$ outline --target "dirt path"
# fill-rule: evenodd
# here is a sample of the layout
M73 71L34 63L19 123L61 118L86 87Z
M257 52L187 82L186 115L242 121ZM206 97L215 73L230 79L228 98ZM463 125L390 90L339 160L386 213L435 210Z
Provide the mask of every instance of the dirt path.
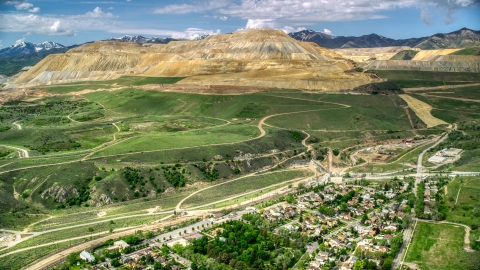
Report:
M12 146L4 145L0 145L0 146L8 148L15 150L19 153L19 157L22 158L28 158L30 157L29 154L28 150L21 148Z
M20 198L20 194L16 191L15 186L13 186L13 195L16 200L19 200Z
M465 98L461 98L446 96L442 96L426 94L420 94L420 95L429 97L433 97L440 98L456 100L470 102L480 103L480 100L470 99Z
M209 206L215 205L220 203L225 202L248 195L264 190L272 188L272 187L281 186L289 183L303 181L311 177L304 178L306 177L299 177L301 178L297 178L279 183L275 184L265 187L253 190L239 194L223 199L213 202L198 206L183 209L187 211L203 208ZM255 201L259 200L259 197L255 197ZM210 209L212 211L217 209ZM210 188L214 187L212 186L213 187L208 187ZM260 195L263 196L265 195Z
M115 124L117 123L112 123L112 124L116 129L117 127L117 132L113 134L113 141L116 141L116 134L120 132L121 131L120 128Z
M457 205L458 200L460 192L462 187L460 187L457 194L455 202L455 205Z
M458 88L462 87L479 86L480 86L480 83L473 83L469 84L451 85L447 85L432 87L424 87L408 88L404 88L403 90L408 92L409 91L414 91L431 90L450 89Z
M420 268L417 264L413 263L406 262L402 262L402 265L406 265L408 267L413 270L420 270Z
M329 172L332 172L333 164L333 153L332 149L329 149L328 154L328 161L329 169L328 167Z
M427 126L428 128L433 127L438 125L447 124L446 122L435 117L431 115L431 111L433 107L426 103L405 94L401 94L400 97L407 102L408 105Z
M408 109L408 107L404 107L405 111L407 115L412 128L412 130L414 134L414 135L418 135L418 133L413 122L412 117Z
M321 103L330 104L338 105L346 108L350 108L351 106L349 105L340 103L332 102L317 100L306 99L290 97L286 96L273 95L269 95L269 96L282 98L298 100Z
M79 108L76 109L69 114L68 113L67 118L71 121L75 123L82 123L78 121L73 119L72 117L71 119L71 114L72 114Z

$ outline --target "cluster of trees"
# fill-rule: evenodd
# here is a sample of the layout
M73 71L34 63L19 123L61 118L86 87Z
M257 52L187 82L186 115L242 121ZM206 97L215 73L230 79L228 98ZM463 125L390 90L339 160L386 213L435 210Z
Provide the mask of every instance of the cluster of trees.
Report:
M223 233L219 231L218 236L213 240L209 242L206 237L201 238L193 241L191 246L192 252L196 254L206 255L220 263L228 265L233 268L238 269L264 269L266 261L272 263L278 269L286 269L294 263L297 256L301 256L301 252L292 242L288 236L273 235L265 229L259 229L239 221L228 221L219 227L223 229Z
M393 237L390 241L390 250L388 253L374 252L362 252L358 249L354 254L361 258L354 263L353 269L359 270L368 269L374 270L378 269L378 268L375 262L368 260L371 259L376 259L380 260L380 269L385 270L391 270L393 262L395 256L399 251L403 243L403 233L399 233Z
M208 165L204 164L194 164L193 166L197 168L203 173L204 177L210 181L211 181L215 180L219 178L219 171L212 165L214 164L210 162Z
M316 159L320 161L326 160L325 159L325 157L328 153L329 149L328 148L324 148L318 149L320 148L315 148L317 156Z
M417 194L414 209L416 217L420 218L424 218L425 217L424 212L424 199L425 183L422 182L417 185Z
M184 187L186 183L189 180L184 176L185 172L185 169L181 169L181 165L179 164L174 165L176 166L166 166L162 167L163 171L163 174L167 181L175 187Z
M125 167L123 170L122 174L126 180L130 185L131 190L135 189L136 185L139 184L142 186L146 185L143 179L143 176L140 175L140 170L138 169L133 168L129 167Z
M56 151L54 152L60 151L69 150L81 147L80 143L68 138L63 134L58 137L58 134L54 136L48 133L46 134L40 134L34 139L32 144L25 146L33 150L35 150L43 154L52 151Z
M289 135L292 140L292 141L297 142L302 142L306 135L302 132L298 131L291 131L290 130Z
M87 202L90 198L90 192L89 188L88 183L86 183L80 188L79 192L78 190L79 195L75 197L70 197L66 199L65 204L65 205L72 206L77 205L75 206L80 206L83 202Z
M451 147L458 148L466 150L472 150L480 148L480 139L479 141L480 136L479 134L473 135L473 136L463 132L461 131L455 130L451 132L450 132L448 136L447 140L440 144L436 147L429 150L430 152L434 152L438 151L442 149Z

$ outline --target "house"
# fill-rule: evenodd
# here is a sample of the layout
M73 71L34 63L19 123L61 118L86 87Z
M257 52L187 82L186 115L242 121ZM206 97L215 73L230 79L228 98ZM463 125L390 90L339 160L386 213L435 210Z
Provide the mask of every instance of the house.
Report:
M329 256L328 252L325 252L321 251L315 256L315 260L321 263L322 266L329 258Z
M316 261L312 261L311 263L310 261L310 266L316 269L320 269L321 268L323 264L320 263L322 262Z
M118 249L122 250L126 248L131 246L123 240L119 240L119 241L114 242L114 246L120 248Z
M90 253L84 250L80 253L80 258L85 261L89 263L91 263L91 262L95 261L95 257Z

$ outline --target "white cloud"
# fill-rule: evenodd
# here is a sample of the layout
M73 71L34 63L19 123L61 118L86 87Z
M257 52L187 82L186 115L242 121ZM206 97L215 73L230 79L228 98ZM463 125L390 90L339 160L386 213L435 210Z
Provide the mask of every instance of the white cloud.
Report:
M26 40L25 36L24 38L22 38L18 40L16 40L14 45L17 45L25 41Z
M288 34L293 32L297 32L305 30L307 30L307 28L303 27L298 27L296 28L288 26L286 26L280 29L281 30Z
M433 14L430 11L427 5L425 5L421 7L421 11L420 16L423 22L427 25L429 25L429 26L434 24Z
M15 8L18 10L27 10L33 7L33 4L25 2L26 3L19 3L15 5Z
M126 34L131 35L135 35L158 36L168 36L175 39L191 39L199 37L205 35L216 35L221 33L220 29L214 30L209 30L197 28L188 28L184 31L178 31L157 29L141 28L135 28L130 29L112 29L108 32L124 35Z
M115 16L111 12L104 13L101 8L97 7L92 11L79 15L70 15L66 16L56 15L41 15L21 13L0 13L0 32L28 32L52 35L74 36L76 32L83 30L108 30L116 27L120 27L120 24L114 20Z
M16 10L22 11L25 10L32 13L35 13L40 11L40 8L38 7L34 7L34 5L24 0L18 0L16 1L6 1L6 4L15 5Z
M3 47L3 40L0 39L0 47Z
M275 21L272 19L249 19L245 28L248 29L268 28L274 28L275 26Z
M211 10L219 9L220 8L225 7L230 4L231 0L203 0L205 1L200 1L193 4L178 4L168 5L164 7L155 9L152 13L159 14L178 14L195 13L199 13Z
M84 17L95 18L113 18L114 16L112 13L108 12L106 13L102 11L100 7L96 7L92 12L88 12L84 15L83 15Z
M218 15L214 16L214 19L218 19L224 21L228 20L228 16L216 16Z
M205 35L216 35L221 33L221 31L219 29L215 30L208 30L197 28L187 28L184 32L175 34L171 36L172 38L179 39L193 39L198 38Z
M405 8L419 7L427 5L436 8L437 12L443 12L446 22L453 21L457 10L470 7L474 5L480 5L480 0L362 0L216 0L197 0L189 3L168 5L155 9L152 13L163 14L176 14L199 13L208 11L216 15L217 18L224 16L247 20L248 27L268 27L272 25L278 29L285 25L290 25L295 27L323 22L350 21L372 19L380 19L387 18L383 13L391 10ZM428 14L424 12L420 14L422 18L426 18Z
M323 33L329 35L333 36L332 30L331 32L329 29L324 29Z

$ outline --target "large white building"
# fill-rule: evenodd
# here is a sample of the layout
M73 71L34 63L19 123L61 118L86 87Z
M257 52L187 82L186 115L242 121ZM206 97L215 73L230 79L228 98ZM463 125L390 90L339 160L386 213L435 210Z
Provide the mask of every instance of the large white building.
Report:
M91 262L95 261L95 257L90 253L84 250L80 253L80 258L85 261L89 263L91 263Z

